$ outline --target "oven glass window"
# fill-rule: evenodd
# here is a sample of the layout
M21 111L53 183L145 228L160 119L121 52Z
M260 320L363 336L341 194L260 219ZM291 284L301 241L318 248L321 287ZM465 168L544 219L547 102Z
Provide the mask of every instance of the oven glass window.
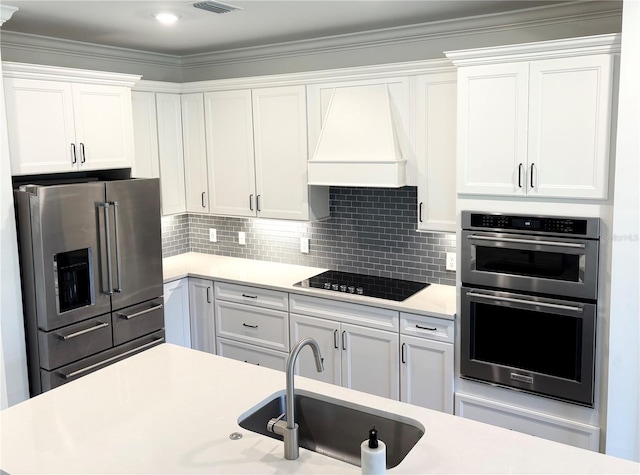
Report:
M581 351L582 320L578 318L481 303L473 303L471 337L471 359L477 360L577 381L581 379L580 369Z
M57 275L57 292L59 313L65 312L92 304L91 254L91 250L87 248L58 254L54 255L54 268Z
M580 255L503 248L476 246L476 270L485 272L511 274L575 282L580 282Z

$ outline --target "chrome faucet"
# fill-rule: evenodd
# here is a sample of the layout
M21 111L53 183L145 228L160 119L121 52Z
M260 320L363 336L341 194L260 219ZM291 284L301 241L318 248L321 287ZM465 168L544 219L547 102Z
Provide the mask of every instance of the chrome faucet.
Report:
M276 418L272 418L267 424L267 429L271 432L284 436L284 445L285 459L294 460L299 457L298 432L298 425L295 421L294 379L294 372L296 359L300 351L304 346L309 345L313 352L317 371L320 372L324 371L323 360L318 343L312 338L307 337L298 341L291 351L287 359L286 367L286 390L285 413ZM286 422L281 419L286 417Z

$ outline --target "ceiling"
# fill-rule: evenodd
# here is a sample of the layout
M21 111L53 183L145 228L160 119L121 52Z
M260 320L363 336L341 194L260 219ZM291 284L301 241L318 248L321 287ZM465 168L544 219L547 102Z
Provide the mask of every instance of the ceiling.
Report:
M556 0L531 1L437 0L295 0L282 1L262 0L226 0L224 2L243 9L223 14L217 14L192 7L196 0L165 1L155 0L121 1L82 0L68 1L2 0L4 4L20 8L2 28L3 30L180 56L221 51L287 42L308 40L337 35L346 35L364 31L451 20L458 18L491 14L568 2ZM178 22L170 26L159 24L151 14L163 11L173 12L180 17Z

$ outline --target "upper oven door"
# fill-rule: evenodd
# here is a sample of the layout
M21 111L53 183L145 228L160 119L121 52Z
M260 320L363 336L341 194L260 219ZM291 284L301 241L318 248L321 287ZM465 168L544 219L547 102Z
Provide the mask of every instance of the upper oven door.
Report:
M475 285L588 299L596 299L597 291L598 255L598 241L586 239L572 239L532 235L472 231L462 230L462 260L461 279L464 285Z

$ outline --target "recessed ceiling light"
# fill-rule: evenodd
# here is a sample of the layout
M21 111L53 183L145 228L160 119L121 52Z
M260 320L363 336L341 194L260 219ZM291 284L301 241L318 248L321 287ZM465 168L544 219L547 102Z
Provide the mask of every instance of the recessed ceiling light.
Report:
M168 25L170 25L174 23L178 20L178 16L172 13L164 12L153 14L156 19L156 20L163 24Z

